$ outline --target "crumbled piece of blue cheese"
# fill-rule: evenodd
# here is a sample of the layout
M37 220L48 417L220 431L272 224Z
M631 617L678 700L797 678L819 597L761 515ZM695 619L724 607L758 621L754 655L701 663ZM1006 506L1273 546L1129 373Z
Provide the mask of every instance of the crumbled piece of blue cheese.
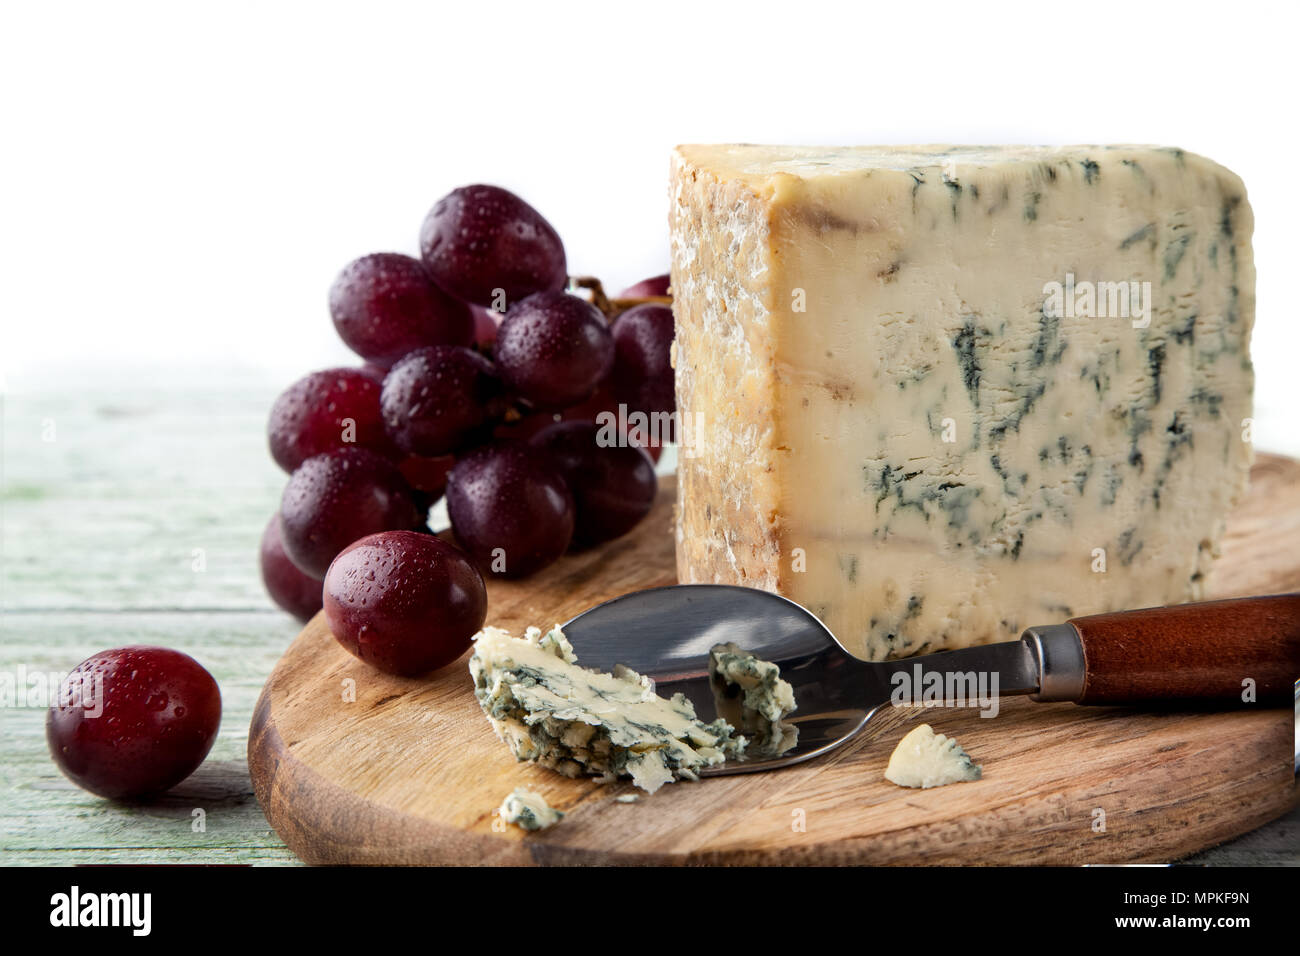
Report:
M746 735L749 741L745 751L747 756L777 756L795 747L798 739L798 728L783 719L797 709L792 686L780 677L780 668L776 664L761 660L733 643L717 644L711 649L709 671L718 714Z
M651 680L624 667L612 675L579 667L571 646L558 626L545 633L530 627L522 640L491 626L478 633L469 665L478 701L500 738L507 743L518 760L534 762L570 777L593 775L610 779L627 774L638 787L652 793L677 778L698 779L698 771L741 756L746 744L723 719L706 724L697 719L691 702L679 693L666 700L655 693Z
M776 591L811 609L859 658L878 659L1014 638L1025 628L1085 614L1197 600L1249 467L1252 381L1249 341L1256 308L1251 212L1241 180L1215 163L1178 149L1147 147L851 147L682 146L673 158L670 220L677 398L686 446L678 467L677 567L680 582L742 584Z
M517 787L502 803L498 811L500 819L529 831L535 831L547 828L557 823L564 817L564 813L551 807L541 795L522 787Z
M930 788L958 782L982 779L982 768L974 762L956 740L934 732L930 724L920 724L901 739L890 758L885 774L885 778L899 786L911 788Z

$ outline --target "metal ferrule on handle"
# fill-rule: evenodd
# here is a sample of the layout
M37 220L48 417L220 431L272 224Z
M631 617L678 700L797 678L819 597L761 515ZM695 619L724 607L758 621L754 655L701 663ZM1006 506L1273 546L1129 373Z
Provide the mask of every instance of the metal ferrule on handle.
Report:
M1037 664L1039 675L1039 690L1030 697L1039 702L1078 701L1083 693L1085 682L1085 665L1083 648L1079 633L1071 623L1030 627L1024 632L1021 639L1029 648Z

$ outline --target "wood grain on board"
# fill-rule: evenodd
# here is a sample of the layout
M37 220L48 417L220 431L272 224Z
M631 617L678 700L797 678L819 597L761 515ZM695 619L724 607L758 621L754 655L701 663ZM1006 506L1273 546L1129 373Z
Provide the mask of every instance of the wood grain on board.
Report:
M474 699L464 659L425 679L400 679L372 670L339 648L319 615L290 646L262 692L250 728L249 765L258 798L276 831L301 858L314 863L878 864L1143 862L1172 860L1244 833L1296 806L1290 709L1229 712L1156 712L1007 700L993 720L966 710L926 710L923 717L939 731L956 737L984 768L983 780L925 791L901 789L883 780L883 770L901 731L855 741L824 758L776 772L676 784L628 805L613 798L634 791L630 784L571 780L515 760L491 730ZM571 556L524 582L489 582L489 622L517 633L530 624L549 625L626 591L674 582L671 479L651 515L631 534L591 553ZM1248 497L1232 516L1212 585L1214 598L1300 590L1300 461L1260 455ZM501 824L493 813L506 794L521 784L536 790L568 815L560 825L534 835Z

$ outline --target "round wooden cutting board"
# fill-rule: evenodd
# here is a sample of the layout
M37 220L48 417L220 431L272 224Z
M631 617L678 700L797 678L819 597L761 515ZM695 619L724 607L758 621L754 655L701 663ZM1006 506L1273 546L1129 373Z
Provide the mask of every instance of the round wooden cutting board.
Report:
M860 738L825 757L781 771L674 784L627 804L614 797L637 792L628 784L573 780L516 761L491 730L474 697L465 658L425 679L400 679L373 670L341 649L319 614L290 646L263 690L250 729L249 765L258 798L271 823L290 848L310 863L423 864L1018 864L1170 861L1249 831L1295 806L1292 713L1287 708L1223 713L1153 712L1007 700L993 720L968 710L928 709L921 718L958 740L984 768L983 780L923 791L902 789L882 779L886 763L903 730L894 727L877 739ZM550 625L624 592L674 582L671 479L665 482L654 512L631 534L592 553L571 556L524 582L489 582L489 622L518 634L529 624ZM1260 455L1247 500L1233 513L1213 580L1216 597L1300 590L1300 461ZM507 793L520 784L534 789L568 815L559 825L533 835L503 824L493 814Z

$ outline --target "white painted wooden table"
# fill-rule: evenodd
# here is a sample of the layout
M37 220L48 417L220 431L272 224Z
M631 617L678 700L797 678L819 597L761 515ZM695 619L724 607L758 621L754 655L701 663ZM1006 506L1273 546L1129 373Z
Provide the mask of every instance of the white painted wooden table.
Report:
M268 457L264 438L265 415L282 382L233 372L197 375L168 386L148 376L110 386L82 383L10 393L4 397L0 574L0 864L141 863L221 863L288 864L297 862L268 826L253 796L244 759L248 721L262 684L299 625L272 606L261 588L256 549L263 526L277 505L284 478ZM108 803L75 787L52 765L43 736L50 684L95 651L133 643L162 644L190 653L214 674L221 688L224 708L221 731L209 758L196 774L158 802L144 807ZM1300 864L1299 812L1188 862L1216 864Z

